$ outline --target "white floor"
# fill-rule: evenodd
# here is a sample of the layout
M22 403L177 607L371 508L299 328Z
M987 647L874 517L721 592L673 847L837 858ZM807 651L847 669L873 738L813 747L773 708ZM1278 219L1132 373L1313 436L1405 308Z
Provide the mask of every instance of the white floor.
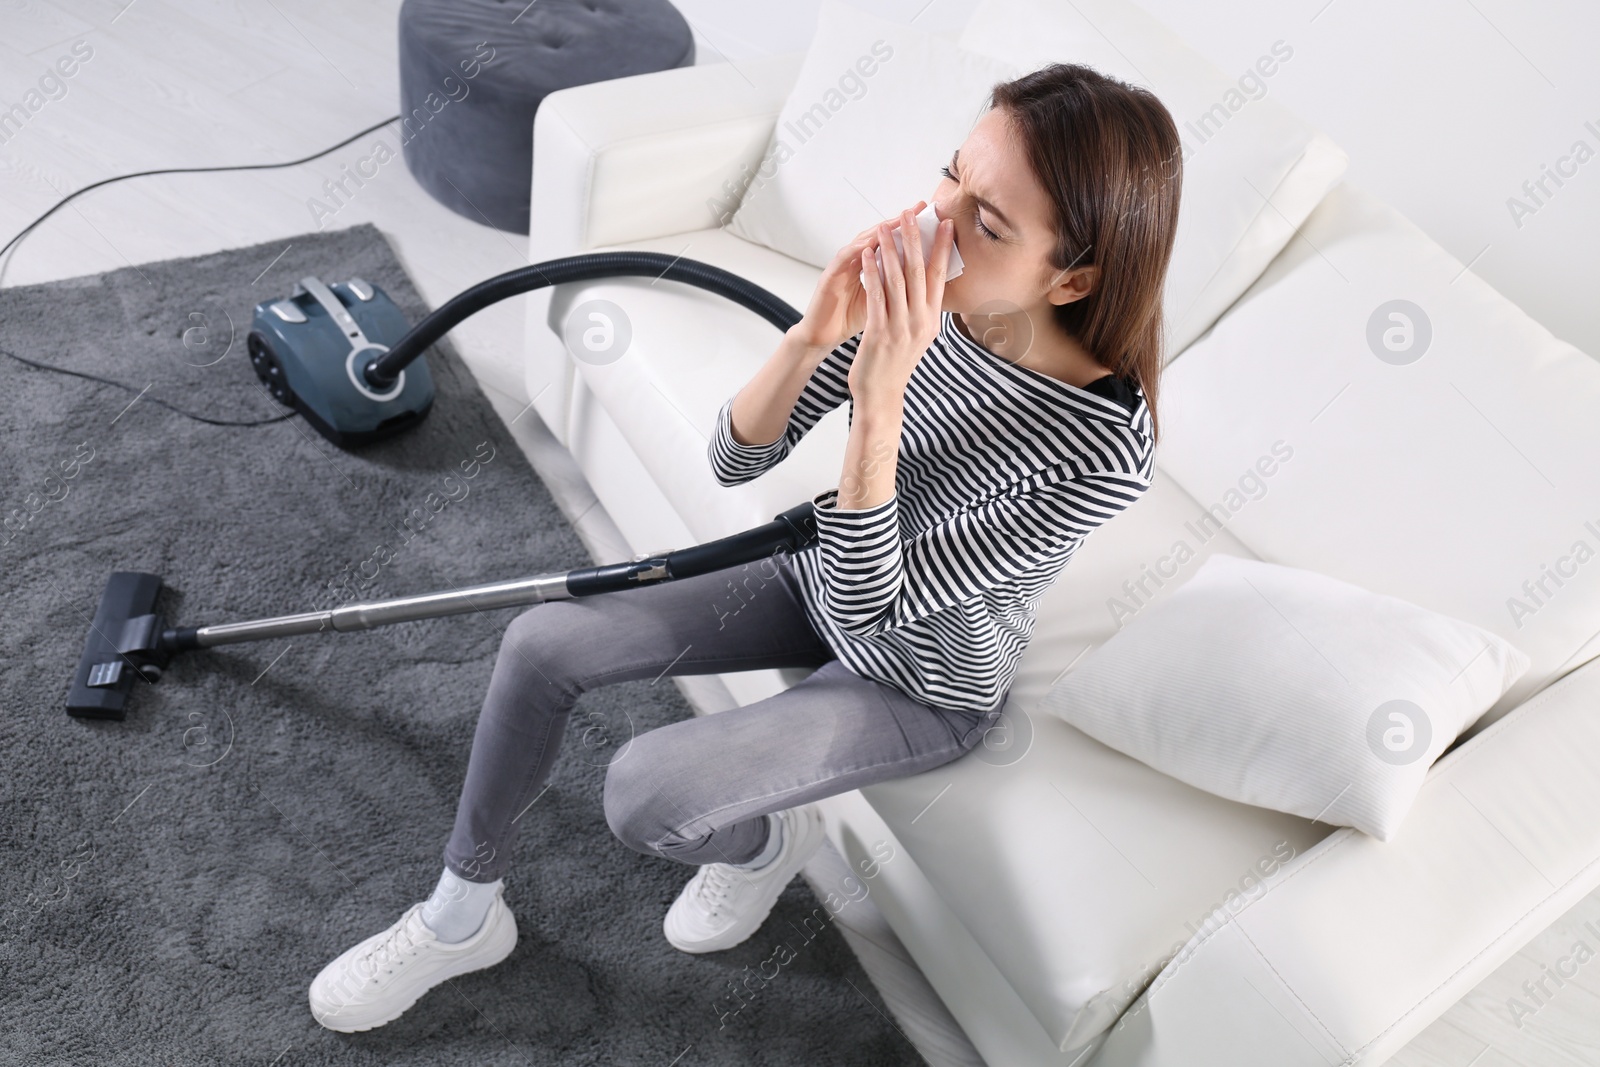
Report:
M67 193L110 175L145 169L291 160L324 148L398 111L394 28L400 0L73 0L0 0L0 110L23 98L42 73L81 40L94 49L61 94L0 140L0 244ZM94 191L65 207L0 260L0 286L21 285L264 242L284 242L318 227L306 201L321 194L322 183L371 150L365 138L314 163L271 171L141 178ZM1392 1061L1410 1067L1576 1067L1600 1064L1600 970L1583 970L1523 1027L1509 1023L1507 1002L1588 936L1583 921L1600 922L1600 901L1592 897L1501 969ZM387 235L426 302L434 307L472 283L526 263L526 238L482 227L439 206L417 187L398 160L385 166L327 224L334 228L370 221ZM497 368L515 363L523 338L522 303L513 299L477 315L451 333L452 342L475 373L597 561L625 560L632 553L570 459L527 407L525 384ZM894 1013L895 1023L934 1065L981 1063L880 916L864 909L838 921ZM696 33L700 62L722 62L796 47L807 38L819 1L736 5L732 0L678 0ZM935 31L959 28L978 0L858 1L855 5ZM712 680L695 678L680 686L702 712L728 706L732 698ZM264 296L283 294L292 280L273 268L274 253L264 256L256 282ZM820 893L842 873L831 850L806 869L807 878ZM1181 0L1150 3L1158 14ZM1582 202L1575 191L1563 211Z

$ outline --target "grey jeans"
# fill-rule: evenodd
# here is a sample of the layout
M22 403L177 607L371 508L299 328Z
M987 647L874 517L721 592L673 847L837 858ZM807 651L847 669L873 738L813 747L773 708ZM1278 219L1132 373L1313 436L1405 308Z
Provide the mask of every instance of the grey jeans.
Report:
M505 631L476 729L454 826L443 853L446 866L465 881L490 882L507 873L518 821L544 785L564 736L572 708L584 691L610 683L662 677L791 667L816 668L786 691L745 706L684 719L630 737L608 758L604 786L604 810L610 829L627 847L691 864L747 862L762 851L769 833L768 813L942 765L974 748L1001 714L942 710L920 703L890 686L860 677L840 662L806 617L799 581L788 555L781 552L755 562L635 589L538 604L514 618Z

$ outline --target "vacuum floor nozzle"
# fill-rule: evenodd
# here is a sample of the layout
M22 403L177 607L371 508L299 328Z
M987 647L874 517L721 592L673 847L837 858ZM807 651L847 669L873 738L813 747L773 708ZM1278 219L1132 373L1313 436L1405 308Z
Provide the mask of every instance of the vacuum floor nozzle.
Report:
M67 712L75 717L124 720L129 692L137 681L152 682L159 678L168 658L161 642L164 620L154 610L163 583L159 576L142 572L120 571L111 574L99 603L68 695Z

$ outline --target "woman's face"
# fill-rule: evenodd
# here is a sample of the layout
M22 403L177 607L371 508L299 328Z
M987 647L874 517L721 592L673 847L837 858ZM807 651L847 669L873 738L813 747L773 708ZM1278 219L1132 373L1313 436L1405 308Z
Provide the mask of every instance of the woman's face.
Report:
M1086 295L1094 271L1062 271L1049 265L1048 256L1055 242L1052 208L1045 190L1038 184L1006 112L993 107L982 116L950 162L944 165L946 174L929 198L939 219L955 219L954 237L963 261L963 273L946 283L942 310L971 316L996 311L1006 314L1024 310L1035 323L1049 320L1051 307Z

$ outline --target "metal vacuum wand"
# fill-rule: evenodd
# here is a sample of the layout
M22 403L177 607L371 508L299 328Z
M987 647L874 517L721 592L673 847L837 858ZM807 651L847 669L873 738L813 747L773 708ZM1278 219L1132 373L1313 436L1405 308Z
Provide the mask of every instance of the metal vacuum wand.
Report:
M335 609L170 631L174 651L209 647L330 631L345 632L364 630L393 623L570 598L566 574L557 573L476 586L464 589L344 605Z

